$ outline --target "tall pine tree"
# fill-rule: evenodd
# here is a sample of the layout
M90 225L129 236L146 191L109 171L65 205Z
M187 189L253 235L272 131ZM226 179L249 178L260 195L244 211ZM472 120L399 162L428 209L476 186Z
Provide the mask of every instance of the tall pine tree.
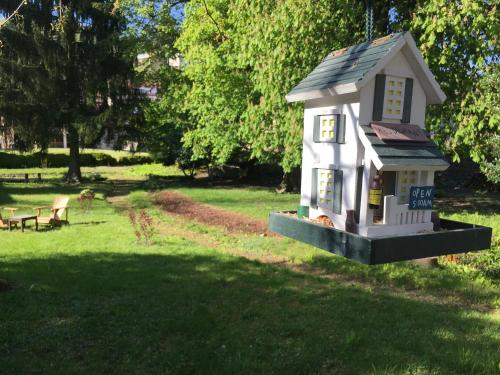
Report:
M134 107L131 83L133 76L132 59L126 56L126 47L120 37L126 26L124 18L113 0L94 1L86 0L30 0L23 9L21 16L13 18L11 22L0 30L0 39L2 46L0 53L0 113L8 123L13 124L20 146L26 149L37 146L45 150L50 139L64 130L69 134L70 161L66 180L81 180L79 147L90 144L107 128L123 128L128 122ZM18 4L17 0L0 0L0 11L5 15L13 11Z

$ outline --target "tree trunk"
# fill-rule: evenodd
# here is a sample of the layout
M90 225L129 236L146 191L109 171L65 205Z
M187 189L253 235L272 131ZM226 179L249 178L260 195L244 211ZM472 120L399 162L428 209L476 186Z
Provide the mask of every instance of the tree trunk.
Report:
M278 193L291 192L300 192L301 174L301 168L296 166L292 171L284 173L282 180L279 186L276 190Z
M66 175L66 182L80 182L82 177L81 176L80 162L79 143L79 136L77 130L70 126L68 128L70 156L69 165L68 171Z

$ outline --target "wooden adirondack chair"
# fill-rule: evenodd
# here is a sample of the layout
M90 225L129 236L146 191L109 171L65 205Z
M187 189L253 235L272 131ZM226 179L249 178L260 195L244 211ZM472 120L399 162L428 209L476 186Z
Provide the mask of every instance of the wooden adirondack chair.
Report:
M63 222L68 223L68 211L69 207L67 205L69 201L69 197L61 196L54 199L52 206L43 206L34 208L37 212L37 218L38 224L50 225L52 226L61 225ZM41 216L42 210L44 209L50 209L52 213L48 216ZM62 219L63 215L65 215L65 220Z
M8 228L8 221L2 218L1 209L0 207L0 228ZM14 216L13 215L17 209L16 208L12 208L4 207L5 210L10 211L10 216Z

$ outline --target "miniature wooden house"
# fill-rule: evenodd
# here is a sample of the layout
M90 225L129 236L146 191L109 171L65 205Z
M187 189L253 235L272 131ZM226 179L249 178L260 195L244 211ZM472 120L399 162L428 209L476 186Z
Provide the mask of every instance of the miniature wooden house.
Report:
M301 197L301 207L312 220L323 215L329 216L336 229L345 230L348 213L353 209L358 235L374 237L432 232L431 212L435 171L444 171L448 166L441 153L425 132L425 113L427 104L441 104L446 98L423 59L410 33L406 32L394 34L330 53L319 65L286 96L288 102L305 101ZM381 181L379 188L373 185L375 180Z

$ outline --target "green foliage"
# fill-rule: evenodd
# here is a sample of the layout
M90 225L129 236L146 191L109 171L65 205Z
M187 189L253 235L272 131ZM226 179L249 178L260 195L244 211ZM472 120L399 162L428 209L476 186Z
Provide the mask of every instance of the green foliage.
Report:
M181 34L177 44L188 63L185 72L194 83L186 101L194 122L184 135L185 146L193 148L194 158L206 158L219 165L234 159L236 154L265 163L281 164L286 172L300 165L302 137L302 105L289 106L283 96L332 49L351 44L359 40L362 32L362 25L355 21L360 18L363 11L361 4L353 6L351 2L311 1L307 0L274 2L238 0L234 1L218 0L198 1L188 3Z
M186 8L186 17L182 25L182 31L177 44L187 62L185 73L193 83L191 89L186 98L186 107L194 120L186 127L184 137L184 145L192 149L194 158L199 159L207 159L212 163L220 165L230 160L234 154L245 149L241 132L241 117L246 105L251 89L247 71L240 68L235 60L236 53L232 39L232 21L228 14L230 5L228 1L223 0L191 1Z
M194 0L187 5L186 16L177 45L187 60L186 74L193 83L185 103L194 119L184 135L185 146L193 148L194 158L207 158L215 164L223 164L232 160L238 155L265 163L280 164L287 173L300 164L302 129L302 104L287 105L284 97L288 90L300 81L329 51L363 41L364 2L340 1L300 1ZM461 2L434 0L423 2L393 2L375 1L375 36L385 35L389 32L410 29L416 38L425 58L448 97L445 105L429 108L427 119L428 126L443 149L456 157L470 155L476 161L488 159L488 151L482 140L499 132L498 101L498 15L495 2L472 0Z
M34 168L41 167L50 168L65 167L69 164L70 156L67 154L57 153L55 154L51 153L47 154L43 153L12 153L0 152L0 168ZM90 153L82 153L80 156L80 162L81 166L106 166L129 165L135 165L148 163L152 162L151 157L143 155L124 156L116 158L109 154L100 152L94 152Z
M71 1L39 1L26 2L22 15L0 30L3 47L0 52L0 78L2 85L0 96L0 110L6 123L14 126L19 148L26 150L36 145L45 150L50 139L67 129L69 138L70 156L68 179L80 179L79 151L80 145L91 144L106 131L122 134L133 121L134 95L130 92L129 85L132 78L132 60L126 56L124 42L120 37L125 28L125 20L120 12L115 12L115 0L91 2L85 0ZM5 14L11 11L12 1L0 1L0 12Z
M499 64L500 49L497 41L500 23L496 1L472 0L458 2L452 1L433 0L419 3L411 20L406 21L417 38L417 42L428 64L448 97L444 105L430 109L427 124L436 139L445 150L453 154L456 161L462 156L471 156L474 161L479 162L487 158L488 150L484 140L500 132L499 97Z
M197 169L201 167L203 160L193 160L193 155L191 149L186 148L182 148L177 157L176 162L176 166L183 172L184 176L192 178L195 174Z
M457 261L459 265L467 266L472 269L488 278L494 280L498 283L500 283L500 246L495 249L490 250L477 253L469 253L459 257Z
M481 170L486 177L489 181L495 184L500 184L500 134L497 134L486 140L484 149L485 153L485 157L480 163Z
M189 85L189 81L182 71L176 67L172 66L172 62L180 55L174 44L179 34L179 21L172 16L172 9L183 1L169 1L158 2L147 0L124 0L119 4L127 19L129 26L124 34L135 54L141 54L144 58L135 66L137 81L147 87L153 87L157 89L157 100L144 100L140 106L144 117L137 129L142 144L149 151L156 161L161 162L167 165L173 164L182 147L181 142L183 128L187 125L188 117L184 102Z
M168 66L155 73L155 79L160 82L157 100L143 103L144 119L140 130L143 143L155 160L161 162L166 165L170 165L174 163L182 147L181 141L182 135L182 129L187 120L187 115L183 107L184 103L183 101L188 87L185 79L181 72Z
M251 151L250 156L263 163L279 163L287 173L300 164L302 144L303 106L299 104L288 105L284 95L331 51L357 42L362 38L363 24L355 21L362 19L363 7L361 3L355 4L350 1L326 1L292 0L280 2L237 0L231 2L230 18L233 22L233 33L230 37L235 45L237 62L240 67L248 70L252 91L245 108L242 124L242 134Z

